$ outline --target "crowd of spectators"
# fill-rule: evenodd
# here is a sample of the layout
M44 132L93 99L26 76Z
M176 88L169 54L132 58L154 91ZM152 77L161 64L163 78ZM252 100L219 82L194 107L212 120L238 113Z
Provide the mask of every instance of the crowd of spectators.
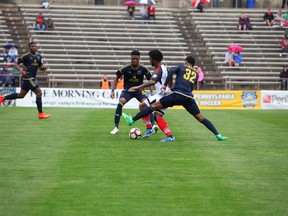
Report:
M36 20L35 24L36 28L40 31L53 31L55 28L54 22L51 17L52 16L48 16L48 18L46 21L43 15L41 14L43 13L39 13L37 17L36 16Z
M144 4L142 4L139 13L140 11L141 18L141 22L143 25L146 21L147 20L156 20L156 16L155 18L156 12L156 8L154 4L148 4L150 5ZM127 8L128 19L134 20L135 18L135 9L136 11L135 5L128 5Z
M0 73L0 83L2 87L9 86L14 86L15 84L19 79L18 74L20 73L14 68L14 64L17 60L18 56L18 50L16 44L12 43L7 43L3 48L1 53L0 54L0 61L2 64L1 70Z

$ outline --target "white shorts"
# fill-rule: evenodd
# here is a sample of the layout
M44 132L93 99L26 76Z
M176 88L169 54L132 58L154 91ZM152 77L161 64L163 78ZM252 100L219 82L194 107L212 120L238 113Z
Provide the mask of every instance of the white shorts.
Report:
M163 96L162 94L160 95L161 94L156 94L154 95L149 97L147 101L147 99L144 101L147 106L148 106L152 105L150 103L154 102L154 103L160 100ZM167 108L163 109L161 109L160 112L163 113L164 116L165 112L166 114Z

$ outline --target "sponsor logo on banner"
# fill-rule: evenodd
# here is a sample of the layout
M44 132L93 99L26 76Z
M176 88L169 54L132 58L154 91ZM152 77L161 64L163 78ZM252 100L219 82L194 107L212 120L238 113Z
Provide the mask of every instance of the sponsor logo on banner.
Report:
M117 106L122 90L115 90L115 98L111 99L110 95L112 90L92 89L83 89L49 88L42 88L42 102L44 107L68 107L91 108L114 108ZM35 106L36 100L34 93L30 91L24 99L18 100L16 102L16 106L23 106L28 107ZM133 99L126 104L125 105L126 108L138 108L139 102L135 99ZM19 91L21 89L16 89Z
M0 91L0 96L4 96L14 93L16 93L16 89L14 88L1 88ZM3 106L15 106L16 103L15 100L6 100L0 105Z
M262 91L262 108L267 109L273 108L274 109L288 109L288 92L282 91Z
M261 104L260 97L260 91L227 91L221 90L223 91L194 91L194 98L200 109L259 109Z
M256 106L257 102L257 96L256 92L243 92L242 95L242 103L245 108L254 108Z

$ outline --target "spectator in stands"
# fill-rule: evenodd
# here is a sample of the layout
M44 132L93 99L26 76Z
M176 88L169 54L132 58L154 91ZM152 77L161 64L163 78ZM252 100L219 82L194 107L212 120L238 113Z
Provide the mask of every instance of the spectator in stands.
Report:
M129 19L134 20L134 18L135 6L134 5L130 5L127 7L128 17Z
M232 58L233 54L232 50L229 46L227 49L227 52L225 54L225 58L224 63L228 64L229 66L230 60Z
M8 53L7 47L6 49L4 46L0 55L0 62L4 62L7 63L9 58Z
M200 87L203 87L205 83L204 78L204 72L203 72L201 67L197 66L195 66L195 68L198 74L198 82L200 83Z
M43 13L39 13L37 17L36 18L36 26L38 30L43 31L45 30L45 20L42 14Z
M286 33L285 36L282 38L281 43L281 48L282 54L281 52L280 55L281 57L283 52L284 53L286 53L287 55L288 51L288 36Z
M246 30L246 24L245 15L242 13L238 20L238 29L241 30Z
M203 7L204 3L201 1L197 4L196 9L200 10L199 11L199 12L203 12L204 10L204 5Z
M1 83L2 87L7 87L7 86L11 87L13 85L13 81L11 76L9 72L8 71L8 67L3 67L3 69L1 73L0 72L1 79Z
M41 7L45 9L49 9L49 1L42 1L41 6Z
M279 12L274 16L274 21L273 25L279 26L283 26L284 24L284 22L285 20L281 10L277 11Z
M145 4L144 3L140 9L141 19L141 23L144 24L147 18L147 9Z
M51 16L48 16L48 18L45 23L46 30L49 31L54 31L55 27L54 22L51 18Z
M242 62L242 56L237 48L235 51L235 53L233 53L231 60L230 58L229 66L232 67L232 66L239 67L241 62Z
M111 83L108 79L107 75L104 75L101 81L100 86L101 89L110 89L111 87Z
M249 16L247 15L244 16L245 20L246 30L252 30L252 28Z
M282 7L280 8L284 9L287 5L288 7L288 0L282 0Z
M273 26L274 20L274 16L270 9L270 7L267 12L267 14L266 12L263 18L267 25L267 26L271 26L269 27Z
M283 66L283 69L281 73L280 72L281 84L281 90L288 90L288 73L287 66Z
M155 16L156 10L155 6L152 4L150 4L147 8L148 19L151 20L151 19L155 20Z
M18 51L16 47L14 46L12 46L9 50L8 55L10 59L10 62L15 63L18 57Z
M116 89L119 89L120 90L124 88L124 76L121 76L118 80L116 87Z

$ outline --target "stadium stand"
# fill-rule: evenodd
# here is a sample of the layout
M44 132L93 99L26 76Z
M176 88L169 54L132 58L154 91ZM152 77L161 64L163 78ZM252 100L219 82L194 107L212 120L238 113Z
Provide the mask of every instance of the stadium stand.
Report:
M279 71L281 71L282 65L287 64L287 56L280 57L280 41L283 36L284 30L280 28L275 28L267 27L263 20L263 16L265 9L238 9L237 11L232 9L207 9L205 13L198 13L192 10L190 12L192 22L196 25L196 29L202 36L208 50L213 56L214 61L218 68L218 71L222 74L226 84L225 85L226 89L241 88L245 87L255 89L265 88L266 89L279 89ZM240 45L244 49L242 53L243 61L239 68L231 68L224 63L224 59L226 50L229 45ZM238 22L238 18L242 12L249 15L253 29L249 31L239 31L236 26ZM272 11L275 13L278 11Z
M14 12L19 18L18 24L10 22L14 29L21 28L24 35L18 35L16 31L11 35L17 35L19 45L28 44L23 40L34 40L39 44L39 50L49 67L47 74L50 86L67 87L90 87L97 88L103 74L107 74L109 78L113 77L116 70L124 64L129 62L129 54L132 49L139 49L142 53L142 63L149 67L149 62L147 54L150 49L157 48L165 53L165 65L170 66L182 63L185 56L191 53L196 56L198 65L204 69L206 83L203 89L234 89L238 88L255 89L279 89L279 83L278 76L283 64L287 63L287 56L279 56L280 49L279 42L283 35L283 29L267 27L263 21L264 10L254 9L207 9L205 13L199 13L192 9L175 9L157 8L156 21L149 21L145 24L141 24L139 11L136 11L136 20L127 20L126 7L108 6L78 6L56 5L52 4L49 10L40 9L38 5L23 4L18 6L21 13L17 15L18 10L16 6ZM244 49L243 54L243 62L239 68L232 68L224 64L224 56L227 47L233 44L241 45ZM45 17L51 16L55 23L57 30L42 33L35 29L35 17L41 11ZM253 30L249 31L238 31L236 27L239 16L242 12L250 16ZM5 30L0 33L5 35L10 33ZM21 26L26 25L26 32Z
M157 10L157 17L156 21L147 21L147 24L141 24L140 19L140 15L136 12L136 20L127 20L126 8L111 7L105 6L92 7L88 6L69 6L69 10L66 6L56 5L52 5L49 10L41 10L35 5L21 5L21 11L32 38L39 44L40 48L39 50L42 54L49 67L50 86L63 86L64 83L79 85L78 79L82 80L80 86L83 87L83 83L87 81L87 84L100 81L103 74L107 74L111 78L122 65L129 62L129 55L132 49L139 49L142 53L142 63L149 66L148 53L150 49L157 48L165 52L165 63L169 66L182 63L184 58L188 53L188 49L170 12L164 9ZM54 21L57 29L54 31L42 33L36 30L34 24L36 15L41 11L45 17L50 15Z

